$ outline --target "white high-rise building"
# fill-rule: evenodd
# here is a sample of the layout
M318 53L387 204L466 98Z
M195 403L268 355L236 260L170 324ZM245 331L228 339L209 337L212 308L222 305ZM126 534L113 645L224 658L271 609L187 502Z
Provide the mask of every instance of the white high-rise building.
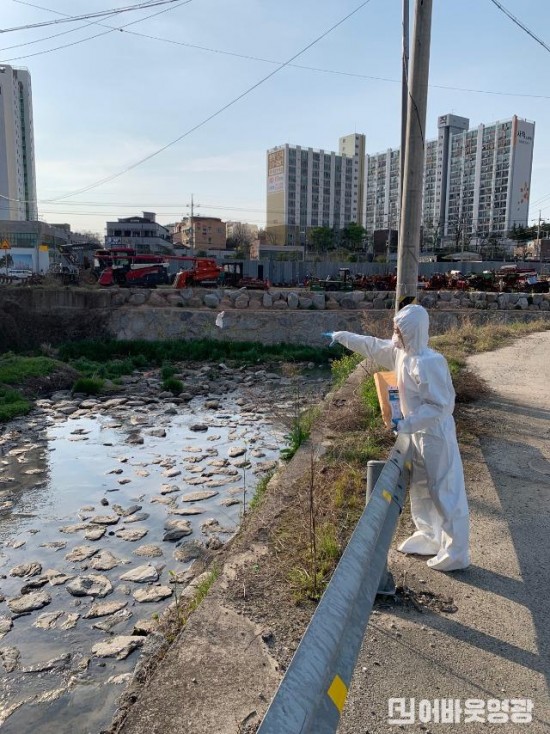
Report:
M365 155L365 135L355 133L339 138L339 153L286 144L267 151L267 229L280 245L304 245L310 228L324 227L339 230L351 222L360 223L363 218Z
M448 114L438 118L438 139L426 142L425 151L422 222L425 242L433 243L444 238L457 244L481 244L490 237L502 238L515 226L527 226L535 124L517 117L487 125L481 124L470 131L468 118ZM399 197L400 149L390 149L384 152L366 156L365 213L363 224L369 234L381 229L399 229Z
M26 69L16 69L7 65L0 65L0 220L37 220L36 189L31 81L30 74Z

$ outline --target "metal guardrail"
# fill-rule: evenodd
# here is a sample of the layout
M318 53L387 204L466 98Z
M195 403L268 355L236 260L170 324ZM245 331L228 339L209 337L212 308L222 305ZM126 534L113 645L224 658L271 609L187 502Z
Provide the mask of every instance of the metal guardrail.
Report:
M405 498L409 475L411 446L410 436L403 434L398 437L357 526L262 722L256 734L334 734L337 728L385 564L390 545Z

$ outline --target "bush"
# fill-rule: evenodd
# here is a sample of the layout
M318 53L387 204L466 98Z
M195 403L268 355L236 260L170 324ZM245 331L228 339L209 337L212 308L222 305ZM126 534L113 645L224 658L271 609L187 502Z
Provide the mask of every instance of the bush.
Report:
M31 407L29 401L25 399L23 395L16 390L8 387L0 387L0 422L8 421L20 415L24 415L29 412Z
M162 366L161 372L161 376L163 380L166 380L172 377L173 377L176 372L175 368L171 365L167 364Z
M100 393L104 384L104 380L96 377L83 377L76 380L71 391L74 393L83 393L89 395L96 395Z
M163 381L162 385L163 389L171 392L175 395L179 395L183 390L184 386L182 382L172 377L169 377Z

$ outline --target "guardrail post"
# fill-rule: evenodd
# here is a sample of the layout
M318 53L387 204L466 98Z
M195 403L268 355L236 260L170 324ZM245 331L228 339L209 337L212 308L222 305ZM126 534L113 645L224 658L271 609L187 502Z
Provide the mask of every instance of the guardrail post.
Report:
M378 479L385 465L385 461L373 460L368 460L367 467L366 502L367 504ZM377 592L378 595L395 596L396 590L395 582L392 573L388 570L386 561L380 580Z

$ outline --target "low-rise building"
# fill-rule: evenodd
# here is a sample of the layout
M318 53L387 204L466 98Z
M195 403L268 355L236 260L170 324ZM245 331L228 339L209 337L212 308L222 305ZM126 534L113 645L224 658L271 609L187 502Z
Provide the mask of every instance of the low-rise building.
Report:
M137 253L148 253L169 254L173 252L168 229L156 222L156 213L144 211L142 217L137 216L119 219L115 222L106 222L106 231L105 244L106 248L121 247L133 247Z
M172 242L175 248L182 248L193 251L226 250L226 225L220 218L210 217L194 216L185 219L173 225Z
M41 221L34 221L0 220L0 269L5 267L29 270L35 273L47 273L59 250L68 243L67 231Z

